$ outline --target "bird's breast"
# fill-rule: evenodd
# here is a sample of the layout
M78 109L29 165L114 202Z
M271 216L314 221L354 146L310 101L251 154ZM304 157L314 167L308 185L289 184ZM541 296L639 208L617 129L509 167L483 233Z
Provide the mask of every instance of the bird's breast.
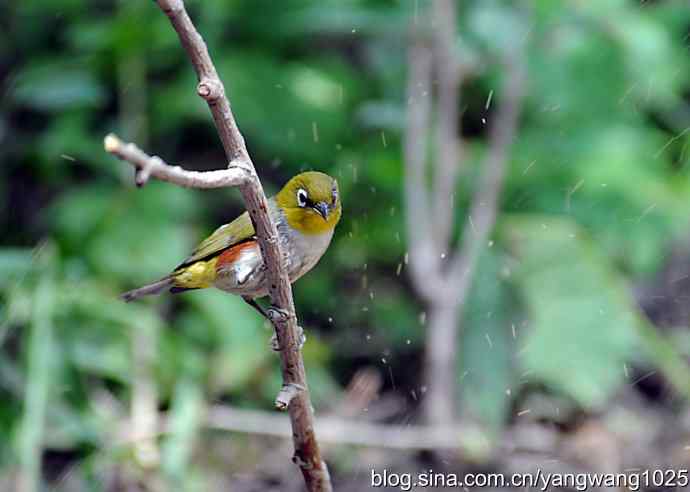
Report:
M255 297L261 297L267 294L265 268L258 241L248 241L229 248L219 256L216 267L217 275L214 283L216 287L229 292L241 295ZM277 226L282 250L287 258L287 265L290 281L294 282L314 267L329 246L334 231L313 235L306 235L288 227L285 221L278 219Z
M289 252L289 270L291 282L295 281L314 267L325 252L329 245L333 234L332 230L324 233L311 235L303 234L294 230L290 230L287 234L286 248Z

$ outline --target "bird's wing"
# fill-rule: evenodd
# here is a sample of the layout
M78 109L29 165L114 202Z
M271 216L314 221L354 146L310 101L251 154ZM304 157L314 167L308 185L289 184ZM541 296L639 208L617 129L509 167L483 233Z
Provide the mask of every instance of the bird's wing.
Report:
M255 235L255 231L248 212L245 212L229 223L221 226L217 229L207 238L200 243L189 257L176 268L178 269L196 262L219 254L227 248L249 240L253 240Z

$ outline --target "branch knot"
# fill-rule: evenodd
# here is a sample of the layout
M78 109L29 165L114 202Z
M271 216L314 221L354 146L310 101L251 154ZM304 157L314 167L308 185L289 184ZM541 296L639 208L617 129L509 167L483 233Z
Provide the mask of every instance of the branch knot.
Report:
M209 104L213 104L223 96L224 92L222 84L219 80L215 79L207 78L202 78L199 83L197 87L197 92L199 96L206 100Z
M277 409L283 411L288 408L290 403L300 392L305 391L305 387L296 383L292 382L290 383L284 384L276 397L274 404Z

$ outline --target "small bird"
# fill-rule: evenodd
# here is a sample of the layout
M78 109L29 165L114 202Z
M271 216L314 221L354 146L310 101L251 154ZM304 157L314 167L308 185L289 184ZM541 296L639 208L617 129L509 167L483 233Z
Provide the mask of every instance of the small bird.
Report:
M213 287L238 295L268 319L267 312L254 300L268 294L266 283L265 267L253 225L247 211L231 222L221 226L199 244L192 254L168 275L157 281L142 287L123 293L120 297L128 302L147 295L158 294L167 289L173 293ZM270 216L276 225L283 253L287 256L287 266L290 282L294 282L313 268L328 248L336 226L341 217L342 208L336 179L320 172L304 172L291 178L277 195L268 200Z

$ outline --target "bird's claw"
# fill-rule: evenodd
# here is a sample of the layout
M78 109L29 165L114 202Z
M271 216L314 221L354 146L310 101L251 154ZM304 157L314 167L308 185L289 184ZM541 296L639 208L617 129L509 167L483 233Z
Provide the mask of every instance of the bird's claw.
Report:
M278 321L284 321L288 319L289 315L287 311L276 306L272 306L268 308L267 313L269 320L273 322Z
M298 350L301 350L304 345L306 341L306 336L302 327L297 324L298 336ZM272 335L269 343L272 350L277 352L281 351L281 348L275 332Z

